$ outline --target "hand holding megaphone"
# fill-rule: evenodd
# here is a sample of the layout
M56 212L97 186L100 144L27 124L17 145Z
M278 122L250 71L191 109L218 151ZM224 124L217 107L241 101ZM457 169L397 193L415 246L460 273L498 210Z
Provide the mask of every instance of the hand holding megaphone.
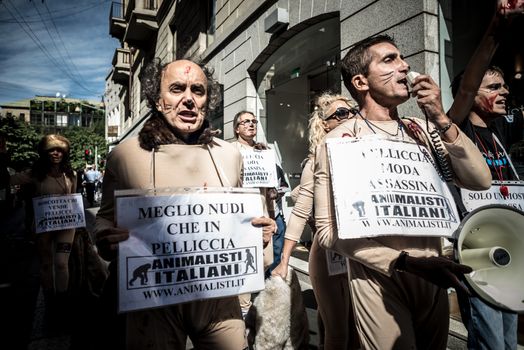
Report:
M406 76L406 79L411 90L411 95L417 99L417 103L423 112L426 118L426 121L431 121L435 126L439 134L449 130L453 123L444 111L441 100L441 90L429 75L424 75L413 71L409 71ZM459 134L454 130L448 137L448 141L453 141Z
M411 87L411 95L417 99L417 103L424 112L428 119L437 125L446 124L449 120L444 111L441 100L441 91L439 87L429 75L420 74L416 72L410 71L406 77L408 83ZM444 120L443 122L439 123L437 122Z
M432 257L414 257L406 255L403 270L416 275L442 288L446 289L452 287L458 290L462 290L465 294L471 295L468 289L461 281L466 273L470 273L474 270L469 266L457 263L447 258L434 256Z

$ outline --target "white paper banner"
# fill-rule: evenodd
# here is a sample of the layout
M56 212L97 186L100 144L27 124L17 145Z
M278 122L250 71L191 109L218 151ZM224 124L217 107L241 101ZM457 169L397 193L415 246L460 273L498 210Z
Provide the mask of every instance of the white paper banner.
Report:
M352 138L327 139L327 145L330 164L339 237L345 239L378 236L382 235L451 236L460 223L456 207L448 187L438 174L430 159L428 150L416 144L396 141L373 136L360 139Z
M243 164L243 187L254 187L275 188L279 186L276 169L276 158L274 150L242 150Z
M524 181L494 181L490 189L483 191L472 191L464 189L461 189L462 200L465 207L468 212L480 207L493 204L500 204L509 206L524 212ZM506 186L508 190L508 196L504 197L500 190L500 186Z
M33 198L33 202L35 225L35 229L36 233L40 233L66 229L78 228L86 226L82 195L78 193L76 194L63 195L43 196Z
M263 216L260 192L254 189L236 189L230 191L207 189L178 190L171 194L129 196L130 192L117 191L117 226L130 230L130 238L119 244L119 311L123 312L186 302L196 300L229 296L258 291L264 288L262 229L254 227L250 222L253 218Z
M347 266L348 266L346 258L332 250L326 249L326 255L328 274L330 276L346 273L348 272Z

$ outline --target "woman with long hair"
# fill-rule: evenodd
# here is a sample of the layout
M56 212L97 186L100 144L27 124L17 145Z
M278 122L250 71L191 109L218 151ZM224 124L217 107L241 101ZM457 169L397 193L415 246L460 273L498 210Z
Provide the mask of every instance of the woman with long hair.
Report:
M31 187L32 197L36 197L48 195L63 195L76 193L76 174L72 169L69 157L70 143L66 138L60 135L49 134L43 137L38 144L38 157L30 171L15 174L11 178L11 183L15 185L27 184ZM64 305L69 282L68 262L75 233L75 228L39 233L35 235L40 263L40 277L41 285L47 303L55 302ZM47 309L52 305L47 304Z
M281 275L284 279L288 272L289 258L301 235L307 221L315 232L313 208L314 187L313 172L315 157L315 150L328 132L354 116L356 103L341 95L336 94L324 93L317 98L314 109L309 120L309 155L304 161L300 184L293 192L296 196L295 205L291 214L285 235L285 240L281 262L273 271L272 275ZM324 332L320 331L320 341L319 348L328 349L356 349L360 347L354 319L349 291L348 276L344 273L330 276L328 270L326 252L319 244L315 234L309 256L309 268L310 278L318 305L319 317L323 323L318 325L321 330L323 324Z

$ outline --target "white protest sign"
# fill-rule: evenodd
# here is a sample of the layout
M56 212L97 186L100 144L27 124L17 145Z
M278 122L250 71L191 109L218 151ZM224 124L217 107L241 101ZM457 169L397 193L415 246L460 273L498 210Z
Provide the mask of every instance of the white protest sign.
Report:
M258 291L264 288L262 229L254 227L250 222L253 218L263 216L260 194L257 189L235 189L228 191L209 188L201 189L179 190L171 194L149 195L137 192L138 196L129 196L130 191L116 191L117 225L130 231L130 238L119 244L119 312L164 306L196 300L229 296Z
M472 211L477 208L488 205L497 204L506 205L524 212L524 181L494 181L492 185L488 190L482 191L472 191L461 188L461 193L463 204L468 212ZM501 192L501 186L506 186L509 195L505 197Z
M35 229L36 233L84 227L86 226L82 195L78 193L76 194L44 196L33 198L33 202L35 225Z
M346 273L348 272L347 263L347 259L343 256L332 250L326 249L326 255L328 274L330 276Z
M375 137L366 137L361 139L349 138L327 139L327 146L330 164L339 237L344 239L390 235L441 236L450 238L459 224L457 210L451 194L446 184L439 176L433 164L427 149L417 144L391 140Z
M278 181L276 167L276 158L274 150L242 150L241 152L243 159L243 187L261 187L274 188L278 187Z

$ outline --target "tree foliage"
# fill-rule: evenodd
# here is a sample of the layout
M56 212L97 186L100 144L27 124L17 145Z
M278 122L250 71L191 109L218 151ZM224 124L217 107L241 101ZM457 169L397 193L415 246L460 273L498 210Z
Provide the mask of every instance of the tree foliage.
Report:
M37 145L41 137L35 128L21 120L11 117L8 117L0 119L0 131L6 136L7 142L7 152L10 159L10 166L19 171L30 166L32 162L38 158Z
M94 164L95 160L95 149L99 160L98 166L101 167L100 161L104 161L107 154L107 144L103 135L98 132L93 128L70 127L63 130L63 136L69 139L71 145L70 158L73 169L85 168L86 163ZM85 151L86 149L91 151L90 159L86 160L85 157Z
M33 161L38 158L37 147L39 141L43 135L37 128L23 121L10 117L0 119L0 133L4 134L7 140L7 150L10 161L10 166L19 171L29 167ZM94 164L95 160L95 149L97 154L99 167L103 166L107 153L107 145L104 135L103 123L102 126L96 125L90 128L76 127L69 127L62 129L59 133L66 137L70 142L71 146L70 155L71 162L73 169L84 168L87 163ZM91 156L87 161L85 158L85 149L91 150Z

